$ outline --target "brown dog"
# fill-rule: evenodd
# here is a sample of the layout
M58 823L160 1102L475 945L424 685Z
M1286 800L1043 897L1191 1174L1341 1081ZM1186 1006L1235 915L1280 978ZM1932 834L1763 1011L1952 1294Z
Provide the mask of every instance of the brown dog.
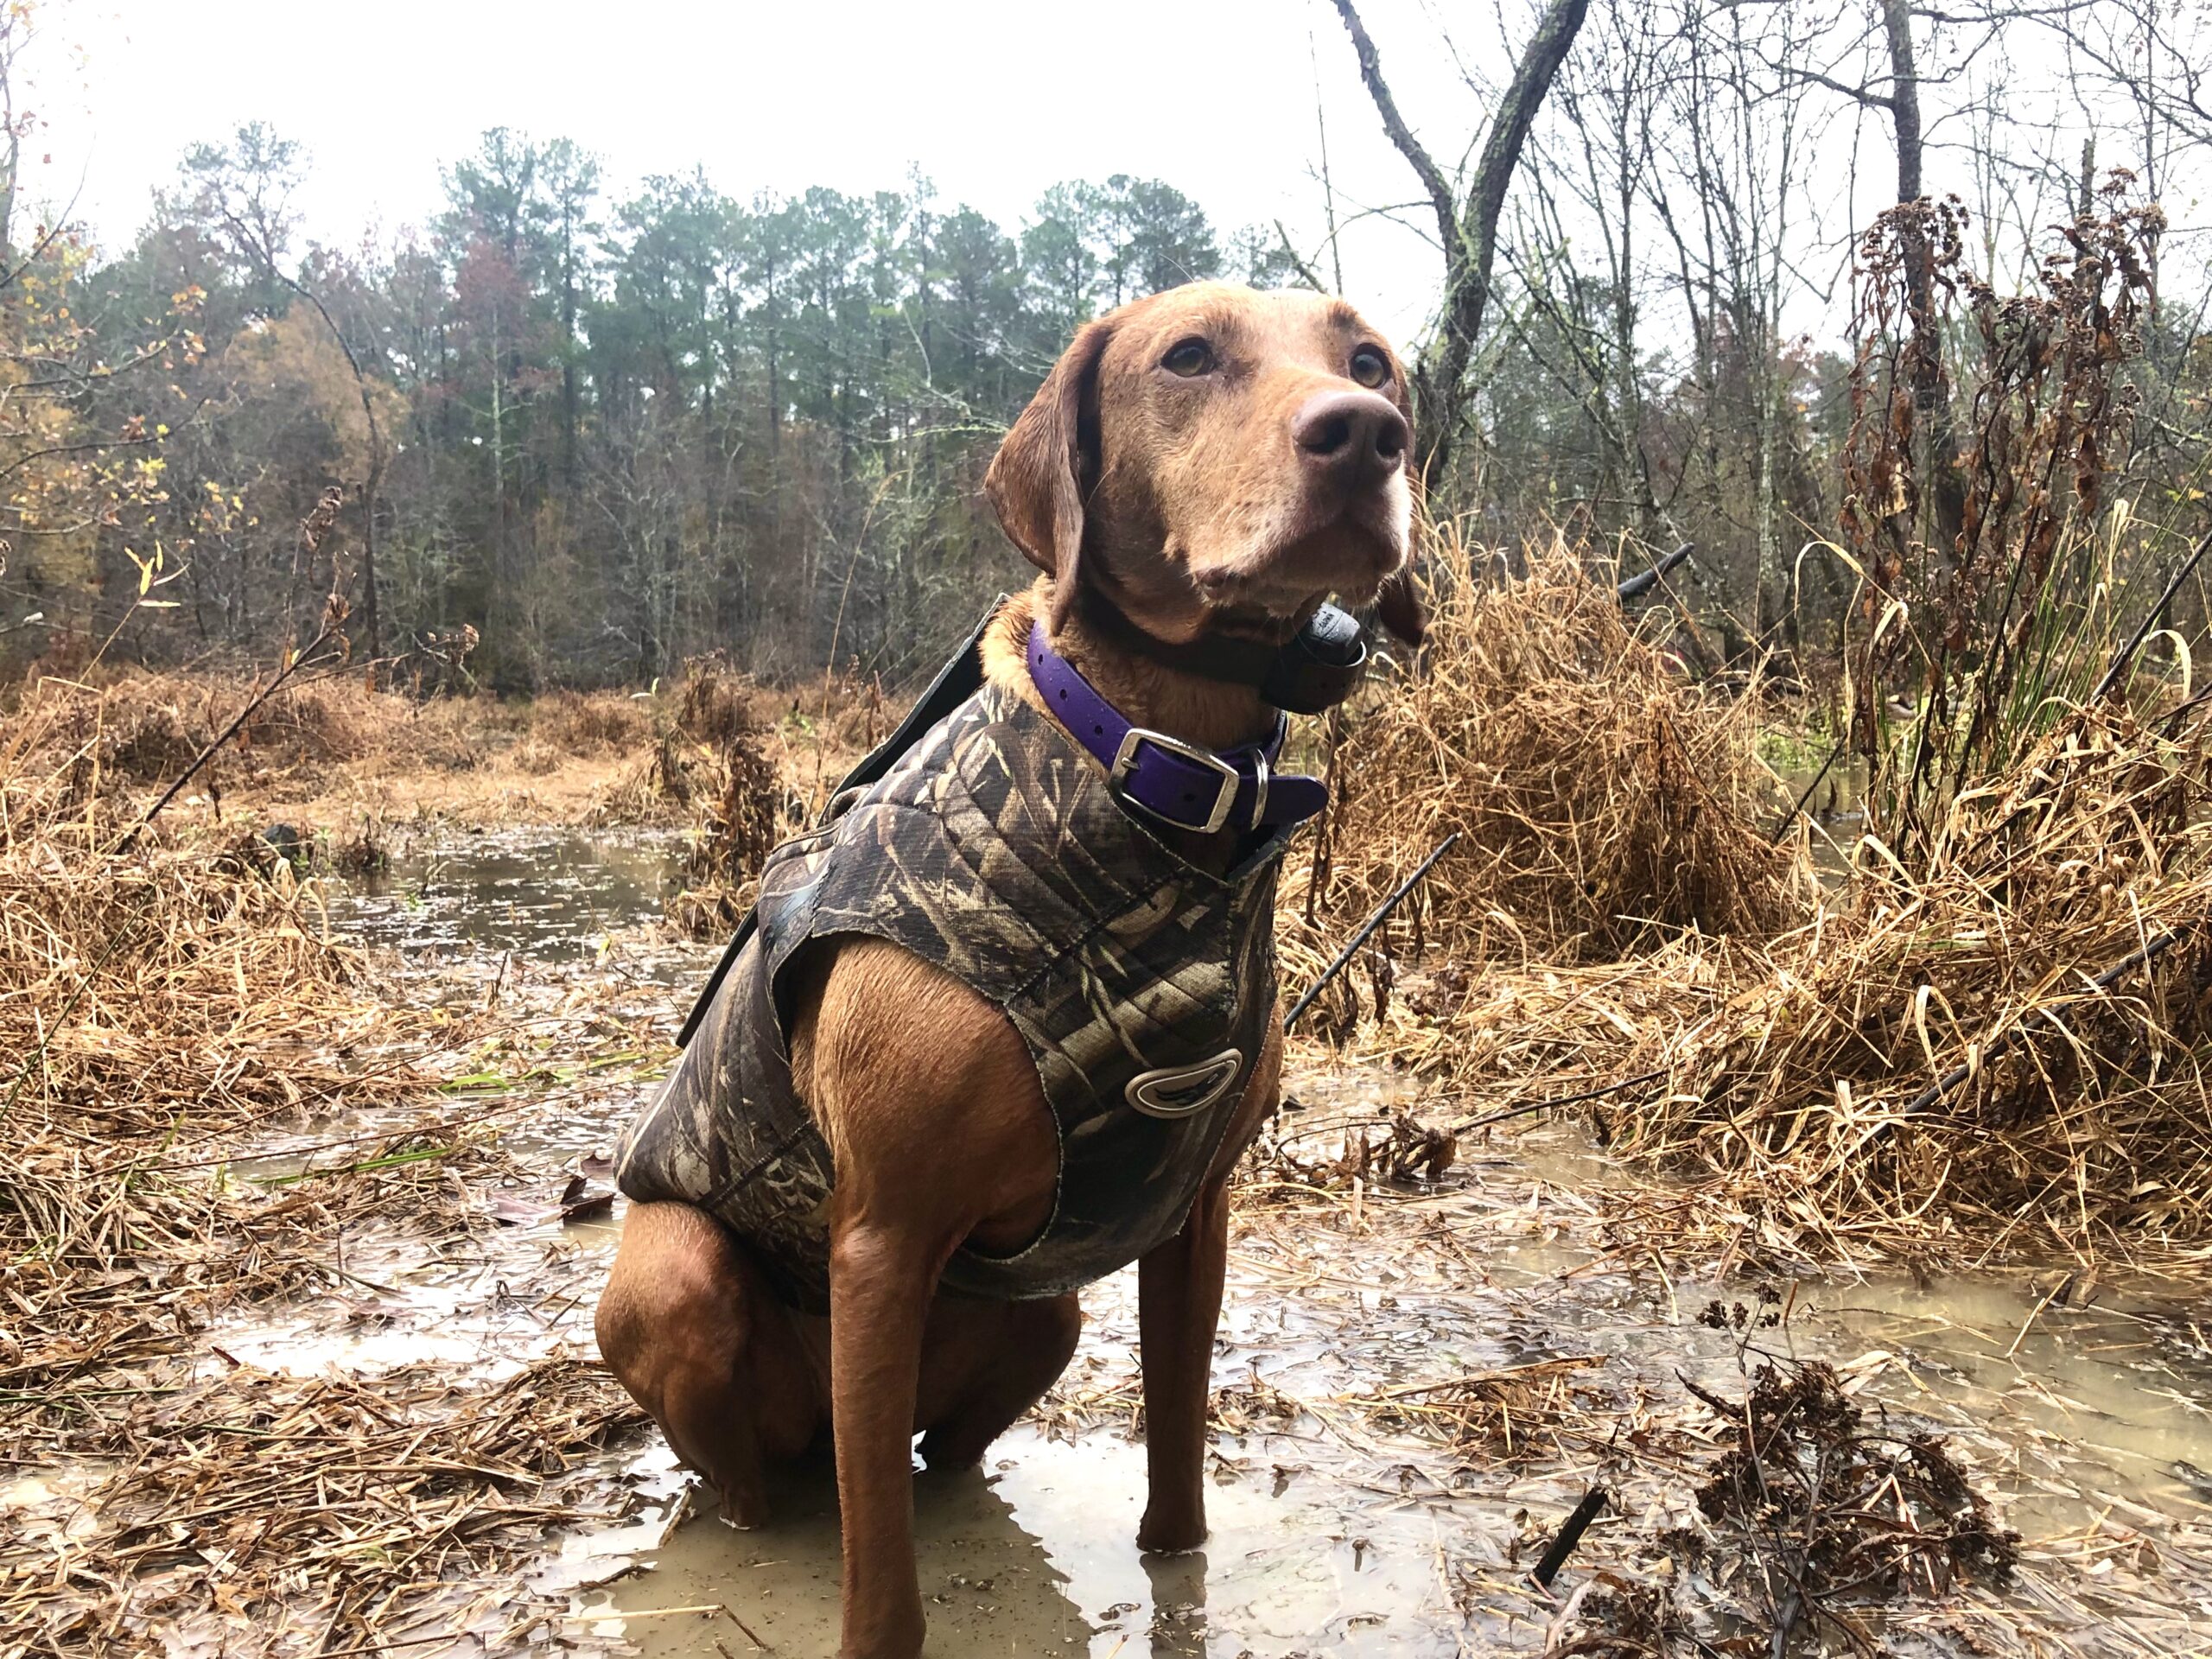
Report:
M760 1519L762 1459L791 1458L830 1430L842 1516L842 1653L849 1659L908 1659L922 1648L923 1620L912 1544L912 1436L932 1467L973 1463L1057 1378L1077 1344L1076 1297L995 1301L939 1292L939 1277L957 1251L1016 1252L1053 1217L1061 1155L1034 1056L1004 1014L959 979L880 938L849 936L810 946L796 969L788 1020L791 1084L835 1159L828 1209L828 1317L801 1313L772 1294L756 1252L702 1209L675 1201L632 1208L596 1324L606 1361L741 1525ZM1389 348L1347 304L1315 296L1200 283L1148 297L1084 327L1002 443L985 486L1007 534L1047 575L1001 612L983 643L988 682L1042 709L1021 655L1036 609L1048 616L1051 645L1133 722L1214 750L1262 738L1277 718L1254 689L1183 671L1129 649L1130 631L1182 647L1225 635L1281 641L1331 593L1360 604L1383 590L1385 621L1409 639L1419 630L1402 581L1411 510L1403 374ZM1205 1538L1202 1468L1212 1348L1224 1276L1228 1174L1277 1098L1281 1036L1270 1013L1266 1039L1180 1231L1141 1256L1140 1295L1150 1492L1137 1540L1147 1550L1192 1549ZM1218 875L1237 855L1238 830L1156 832L1183 861Z

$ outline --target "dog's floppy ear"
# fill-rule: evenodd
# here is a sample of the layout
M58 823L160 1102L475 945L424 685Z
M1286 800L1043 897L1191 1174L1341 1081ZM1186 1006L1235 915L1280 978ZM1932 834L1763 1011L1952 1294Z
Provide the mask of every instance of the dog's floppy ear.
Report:
M1094 321L1083 327L1002 441L987 472L983 488L1006 533L1030 560L1054 578L1052 626L1063 624L1075 599L1084 516L1084 500L1088 481L1087 446L1095 451L1096 433L1084 431L1086 404L1095 408L1097 365L1113 330L1107 322Z
M1410 564L1387 578L1377 593L1376 604L1378 619L1389 632L1410 646L1418 647L1426 637L1426 618L1414 589Z

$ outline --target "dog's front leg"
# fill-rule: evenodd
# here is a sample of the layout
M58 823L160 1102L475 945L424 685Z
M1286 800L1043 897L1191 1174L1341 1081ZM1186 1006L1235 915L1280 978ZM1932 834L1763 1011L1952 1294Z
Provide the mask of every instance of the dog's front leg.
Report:
M924 1625L913 1551L912 1448L921 1348L930 1301L947 1252L903 1230L860 1218L834 1228L830 1260L832 1417L842 1541L841 1659L914 1659L923 1646Z
M1143 1549L1167 1551L1197 1549L1206 1537L1203 1475L1212 1355L1225 1275L1229 1199L1225 1183L1214 1181L1201 1190L1179 1234L1142 1257L1140 1263L1140 1318L1149 1492L1137 1540Z

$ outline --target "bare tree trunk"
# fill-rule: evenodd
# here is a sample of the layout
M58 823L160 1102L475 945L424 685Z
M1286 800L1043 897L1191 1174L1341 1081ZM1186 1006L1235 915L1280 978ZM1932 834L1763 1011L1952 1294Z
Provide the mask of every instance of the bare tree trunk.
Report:
M1917 224L1908 224L1904 237L1908 307L1914 328L1908 355L1913 394L1925 439L1922 468L1933 512L1935 540L1940 555L1954 556L1964 524L1965 485L1949 405L1935 289L1933 247ZM1886 104L1891 116L1897 153L1898 202L1908 205L1923 199L1923 138L1910 0L1883 0L1891 71L1891 87Z
M1457 200L1452 183L1405 123L1380 69L1379 56L1352 0L1334 0L1352 41L1363 79L1389 137L1420 179L1434 211L1446 264L1446 289L1439 328L1414 370L1416 442L1424 480L1443 482L1468 400L1466 377L1489 298L1498 219L1530 127L1586 15L1588 0L1548 0L1499 104L1464 204Z
M28 26L20 16L0 26L0 264L13 264L12 223L19 177L21 127L16 115L13 68L18 45L17 29Z

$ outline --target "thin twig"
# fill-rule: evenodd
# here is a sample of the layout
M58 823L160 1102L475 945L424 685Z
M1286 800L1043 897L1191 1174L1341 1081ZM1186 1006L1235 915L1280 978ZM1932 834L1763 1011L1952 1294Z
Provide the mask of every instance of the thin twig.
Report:
M2212 532L2209 532L2176 570L2161 595L2113 659L2088 700L2092 703L2102 701L2120 680L2134 655L2178 592L2183 582L2212 550Z
M1374 911L1285 1017L1282 1027L1286 1033L1338 973L1341 971L1369 937L1388 919L1389 916L1436 862L1460 839L1461 832L1455 830L1446 836Z

